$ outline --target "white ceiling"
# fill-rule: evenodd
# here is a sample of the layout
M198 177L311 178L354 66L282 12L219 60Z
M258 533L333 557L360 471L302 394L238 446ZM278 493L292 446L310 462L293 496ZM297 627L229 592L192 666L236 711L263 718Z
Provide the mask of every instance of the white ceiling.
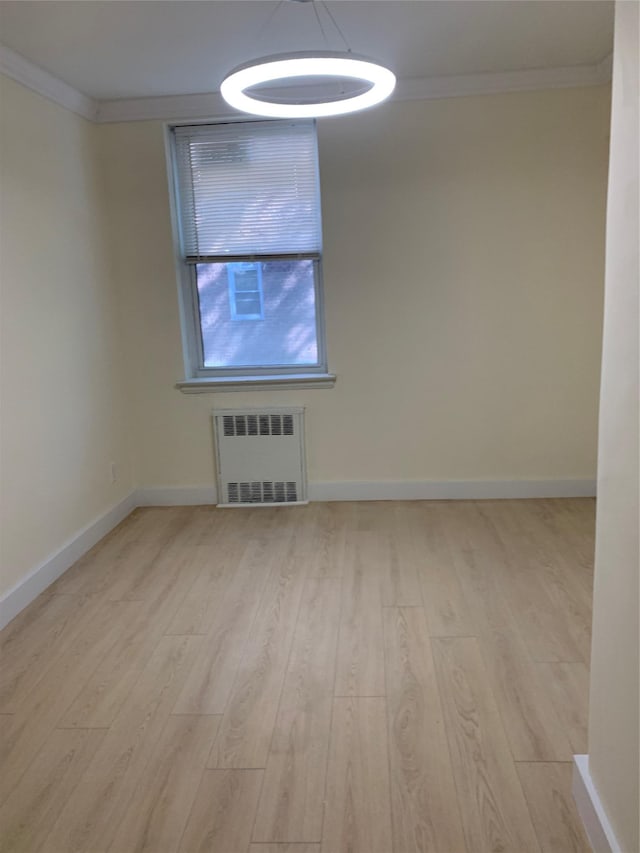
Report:
M162 3L155 0L79 2L74 1L0 2L0 39L2 43L86 95L99 99L109 99L214 92L229 68L262 54L326 47L311 4L265 0L170 0ZM400 78L427 78L451 75L597 64L612 51L613 3L596 0L511 0L507 2L439 0L332 0L328 5L353 50L377 58L392 67ZM316 4L333 50L344 46L321 6Z

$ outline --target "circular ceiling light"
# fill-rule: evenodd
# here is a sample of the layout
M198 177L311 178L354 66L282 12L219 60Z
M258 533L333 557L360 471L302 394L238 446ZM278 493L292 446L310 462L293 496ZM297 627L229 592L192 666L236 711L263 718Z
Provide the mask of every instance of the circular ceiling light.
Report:
M345 52L318 51L314 52L302 52L264 57L238 67L227 75L220 88L221 95L229 105L246 113L273 118L306 118L342 115L371 107L385 100L395 90L396 76L387 68L368 58ZM284 87L310 80L308 78L321 78L333 81L356 80L369 85L366 91L331 97L318 96L318 86L307 89L313 94L310 99L298 99L289 103L257 95L248 94L247 90L266 84Z

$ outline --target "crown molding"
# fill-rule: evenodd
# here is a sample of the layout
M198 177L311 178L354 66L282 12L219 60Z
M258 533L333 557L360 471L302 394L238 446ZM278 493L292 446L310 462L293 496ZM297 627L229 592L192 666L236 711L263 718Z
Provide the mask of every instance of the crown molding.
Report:
M222 98L219 92L129 99L104 100L99 102L96 120L100 123L106 123L148 120L188 120L222 118L240 115L237 111L231 109Z
M437 77L400 79L391 100L395 101L424 100L539 90L596 86L605 84L611 80L611 55L597 64L506 72L484 73ZM106 100L99 103L97 122L118 122L148 120L195 120L225 118L239 115L225 104L219 92L203 94L131 99Z
M64 107L92 121L107 123L148 120L179 121L237 117L238 113L227 106L218 92L128 99L95 100L83 94L0 43L0 72ZM424 100L551 89L598 86L611 82L612 53L599 62L589 65L536 69L507 72L495 72L424 78L408 78L400 80L392 97L393 101Z
M0 72L42 96L79 115L91 121L96 121L98 110L98 103L4 45L0 44Z
M608 76L606 60L599 64L524 70L508 72L491 72L426 78L400 79L393 100L423 100L551 89L586 87L601 85L611 80L610 66Z

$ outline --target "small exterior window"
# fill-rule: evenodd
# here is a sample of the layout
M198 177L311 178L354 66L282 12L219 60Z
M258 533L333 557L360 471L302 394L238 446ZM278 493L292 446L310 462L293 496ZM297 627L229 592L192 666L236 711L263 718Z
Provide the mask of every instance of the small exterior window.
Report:
M322 248L316 125L309 121L251 121L220 124L174 127L171 134L176 217L180 244L180 286L188 380L274 377L280 374L305 378L327 374L323 319L321 264Z
M262 265L255 263L229 263L227 268L229 291L230 312L233 320L264 320L263 303L262 276Z

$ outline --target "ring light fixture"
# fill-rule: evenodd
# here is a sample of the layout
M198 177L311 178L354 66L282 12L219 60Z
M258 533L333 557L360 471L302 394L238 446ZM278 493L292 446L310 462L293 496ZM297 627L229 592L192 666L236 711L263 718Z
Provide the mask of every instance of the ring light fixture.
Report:
M325 51L309 51L269 56L238 66L226 76L220 88L221 95L230 106L247 113L272 118L306 118L342 115L368 108L380 103L390 96L395 87L396 79L392 71L375 61L349 52ZM289 86L315 77L333 81L356 80L369 85L364 92L342 95L337 98L314 97L313 99L287 103L251 95L247 91L258 85L271 83L275 86Z

